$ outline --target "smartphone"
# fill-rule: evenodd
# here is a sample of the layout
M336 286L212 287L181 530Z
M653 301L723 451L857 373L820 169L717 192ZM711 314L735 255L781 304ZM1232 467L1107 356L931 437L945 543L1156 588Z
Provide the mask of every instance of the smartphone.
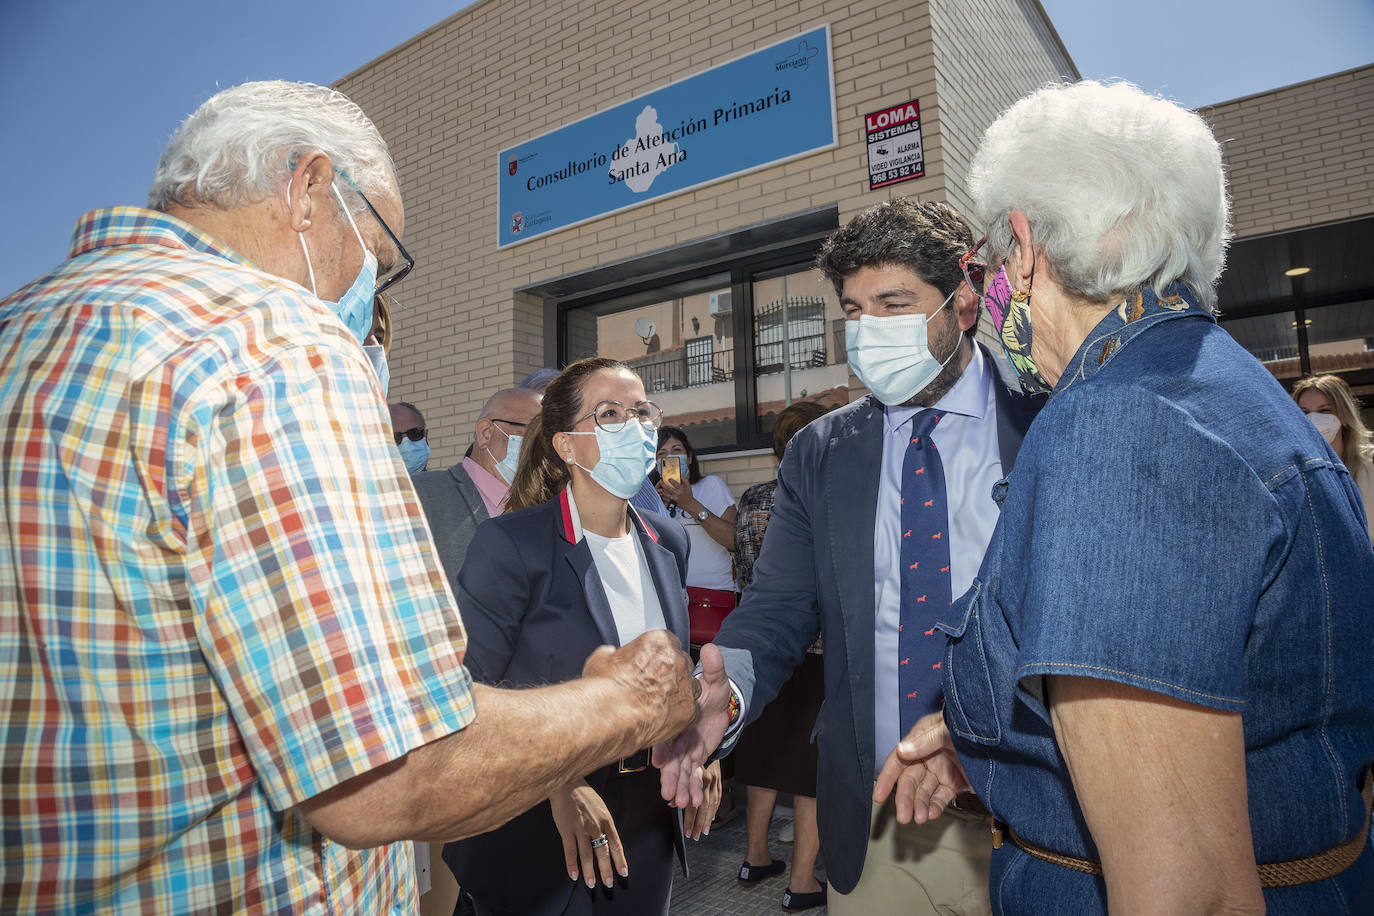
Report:
M681 485L686 476L686 455L670 455L660 459L659 463L660 475L663 481Z

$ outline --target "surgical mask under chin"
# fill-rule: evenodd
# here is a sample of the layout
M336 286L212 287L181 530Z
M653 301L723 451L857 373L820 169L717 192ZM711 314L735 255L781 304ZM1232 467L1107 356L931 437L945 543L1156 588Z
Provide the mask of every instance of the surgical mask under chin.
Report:
M861 316L856 320L845 320L846 349L850 366L863 384L885 405L898 406L909 401L933 381L959 350L958 342L943 360L937 359L929 349L928 320L951 302L953 291L931 315Z
M325 301L360 343L365 339L372 327L375 290L378 261L376 257L366 246L355 222L335 184L331 183L331 188L346 216L364 253L364 261L357 278L338 301ZM298 232L298 238L304 254L312 293L318 296L312 262L302 232Z
M1340 419L1333 414L1325 413L1308 413L1307 418L1329 444L1333 443L1341 429Z
M431 452L429 444L426 439L415 441L406 438L397 446L408 473L414 474L424 470Z
M650 428L637 421L628 421L620 431L612 433L599 427L593 432L569 432L568 435L595 435L600 454L599 460L590 470L573 461L572 463L586 471L592 479L608 492L623 499L630 499L641 487L656 459L657 439Z
M497 475L508 485L512 484L518 467L520 451L523 439L521 435L508 433L493 424L495 428L507 437L507 446L505 456L494 464ZM489 456L494 457L489 448L484 446Z
M389 384L389 368L385 351L382 345L378 344L363 345L363 352L367 355L377 377L383 394L387 395Z

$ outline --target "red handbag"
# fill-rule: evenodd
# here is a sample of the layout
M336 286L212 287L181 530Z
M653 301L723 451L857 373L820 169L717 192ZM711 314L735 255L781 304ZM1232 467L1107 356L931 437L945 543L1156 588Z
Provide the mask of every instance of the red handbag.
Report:
M726 616L733 610L737 603L737 595L732 591L719 590L687 586L687 591L689 604L690 642L695 645L702 645L713 640Z

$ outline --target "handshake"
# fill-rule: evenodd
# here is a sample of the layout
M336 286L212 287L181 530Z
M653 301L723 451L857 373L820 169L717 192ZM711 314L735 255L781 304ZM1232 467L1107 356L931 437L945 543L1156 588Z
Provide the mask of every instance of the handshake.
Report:
M676 807L687 809L701 806L706 793L703 770L709 757L719 746L730 724L730 688L720 651L710 643L701 650L701 675L693 678L690 661L675 637L664 629L647 632L618 650L605 645L591 655L584 666L583 676L609 678L620 687L628 702L640 710L638 722L645 731L636 738L639 747L653 747L652 762L660 771L662 797Z

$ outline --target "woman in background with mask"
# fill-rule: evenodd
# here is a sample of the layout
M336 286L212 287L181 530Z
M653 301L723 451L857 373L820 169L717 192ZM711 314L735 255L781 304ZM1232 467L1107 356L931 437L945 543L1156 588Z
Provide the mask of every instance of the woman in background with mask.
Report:
M1362 498L1368 528L1374 544L1374 436L1363 422L1358 404L1346 382L1335 374L1303 377L1294 385L1292 397L1344 463L1354 479Z
M480 525L458 577L457 596L469 636L465 664L479 682L515 687L556 683L581 675L582 660L601 644L622 645L651 628L668 628L686 645L688 626L684 587L688 547L683 529L660 516L644 517L627 505L653 466L660 409L646 399L642 382L628 367L614 360L593 357L570 365L547 387L540 412L529 424L505 513ZM462 887L472 894L479 916L515 914L667 914L675 856L685 863L684 832L698 838L709 824L719 797L718 766L712 765L707 782L714 788L701 808L678 814L660 798L658 774L645 750L555 791L549 799L494 832L446 846L444 856Z
M675 426L665 426L658 430L657 459L679 462L677 479L660 478L656 485L668 515L682 524L691 542L690 559L686 578L691 622L691 644L696 647L711 641L725 616L736 606L737 598L731 551L734 545L734 527L737 511L734 497L721 477L701 473L696 453L684 431Z

